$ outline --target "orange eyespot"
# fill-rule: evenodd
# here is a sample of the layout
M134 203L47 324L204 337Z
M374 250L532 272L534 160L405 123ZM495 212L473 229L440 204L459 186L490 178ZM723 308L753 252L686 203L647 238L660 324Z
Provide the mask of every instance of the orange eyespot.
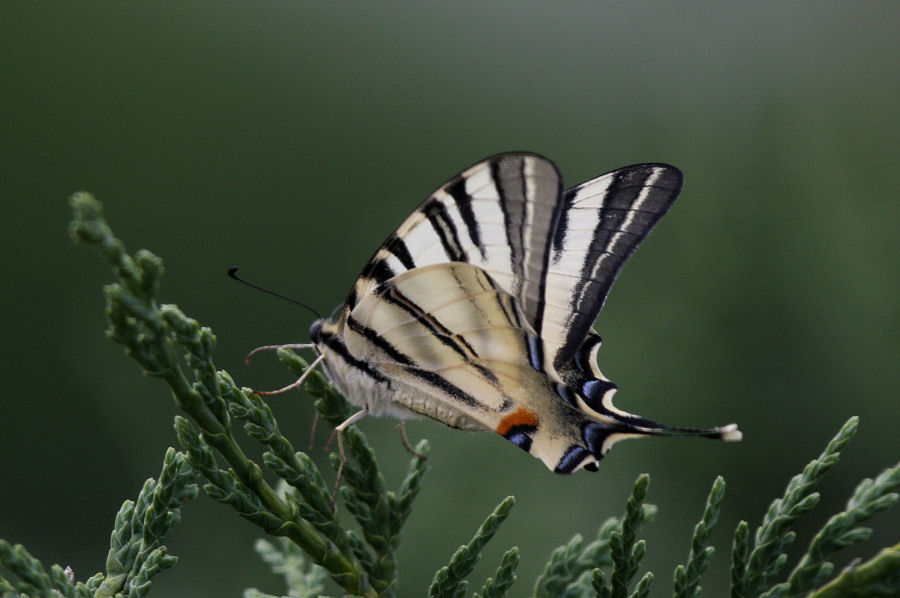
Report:
M499 434L505 436L512 428L520 426L536 427L538 423L538 419L534 413L524 408L520 407L513 412L502 419L495 431Z

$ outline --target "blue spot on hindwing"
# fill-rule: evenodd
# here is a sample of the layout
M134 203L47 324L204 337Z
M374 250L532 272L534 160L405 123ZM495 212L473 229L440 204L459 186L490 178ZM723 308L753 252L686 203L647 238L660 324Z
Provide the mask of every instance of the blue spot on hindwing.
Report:
M615 384L609 381L595 379L591 379L583 383L581 387L581 392L585 399L585 402L593 409L601 413L606 411L602 404L603 397L610 391L618 388Z
M582 386L582 392L586 398L593 400L600 400L607 391L614 387L612 383L594 379L585 382Z
M537 371L543 371L543 354L542 345L539 338L532 335L528 335L527 340L530 365Z
M571 445L566 451L560 459L554 470L555 473L566 474L572 473L589 454L588 450L579 445Z
M525 429L525 427L518 426L511 429L505 436L508 440L523 450L529 453L532 443L531 430Z
M556 384L555 387L557 395L561 398L567 403L571 405L576 405L576 398L571 388L570 388L564 384Z
M584 425L582 432L583 438L589 450L595 457L599 459L603 457L603 443L614 430L611 428L595 422L589 422Z

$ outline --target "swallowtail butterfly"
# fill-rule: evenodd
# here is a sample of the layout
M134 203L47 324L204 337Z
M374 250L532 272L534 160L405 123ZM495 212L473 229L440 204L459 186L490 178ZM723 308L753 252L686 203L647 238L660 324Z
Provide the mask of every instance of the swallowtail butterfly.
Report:
M338 428L342 429L364 416L427 417L462 430L492 430L544 462L553 471L567 474L582 468L596 472L598 462L616 441L629 437L663 435L696 436L737 442L742 436L735 424L710 429L674 428L620 410L611 403L617 387L600 373L595 359L602 340L592 326L622 265L673 203L681 188L682 174L666 164L641 164L622 168L566 190L559 171L551 161L532 153L506 153L483 160L449 180L420 205L373 255L335 316L313 322L309 334L329 377L350 402L362 409Z

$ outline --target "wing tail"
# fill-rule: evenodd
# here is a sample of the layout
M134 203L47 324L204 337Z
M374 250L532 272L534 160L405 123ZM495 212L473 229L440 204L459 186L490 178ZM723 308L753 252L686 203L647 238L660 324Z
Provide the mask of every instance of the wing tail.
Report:
M567 437L571 443L567 446L559 446L553 455L535 455L541 458L557 473L569 474L582 468L596 472L598 463L616 442L624 439L653 436L666 437L692 437L707 438L731 442L741 441L742 435L736 424L732 423L724 426L709 428L673 427L637 416L618 411L616 413L591 415L585 410L577 420L568 421Z

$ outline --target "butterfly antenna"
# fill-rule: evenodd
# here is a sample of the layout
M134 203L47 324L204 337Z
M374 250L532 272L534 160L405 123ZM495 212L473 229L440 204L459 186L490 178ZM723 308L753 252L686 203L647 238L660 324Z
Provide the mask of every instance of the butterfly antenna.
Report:
M255 289L295 304L308 310L315 315L317 319L322 319L322 315L313 307L303 302L274 291L255 284L237 275L238 268L237 266L233 266L228 269L228 275L235 280Z

